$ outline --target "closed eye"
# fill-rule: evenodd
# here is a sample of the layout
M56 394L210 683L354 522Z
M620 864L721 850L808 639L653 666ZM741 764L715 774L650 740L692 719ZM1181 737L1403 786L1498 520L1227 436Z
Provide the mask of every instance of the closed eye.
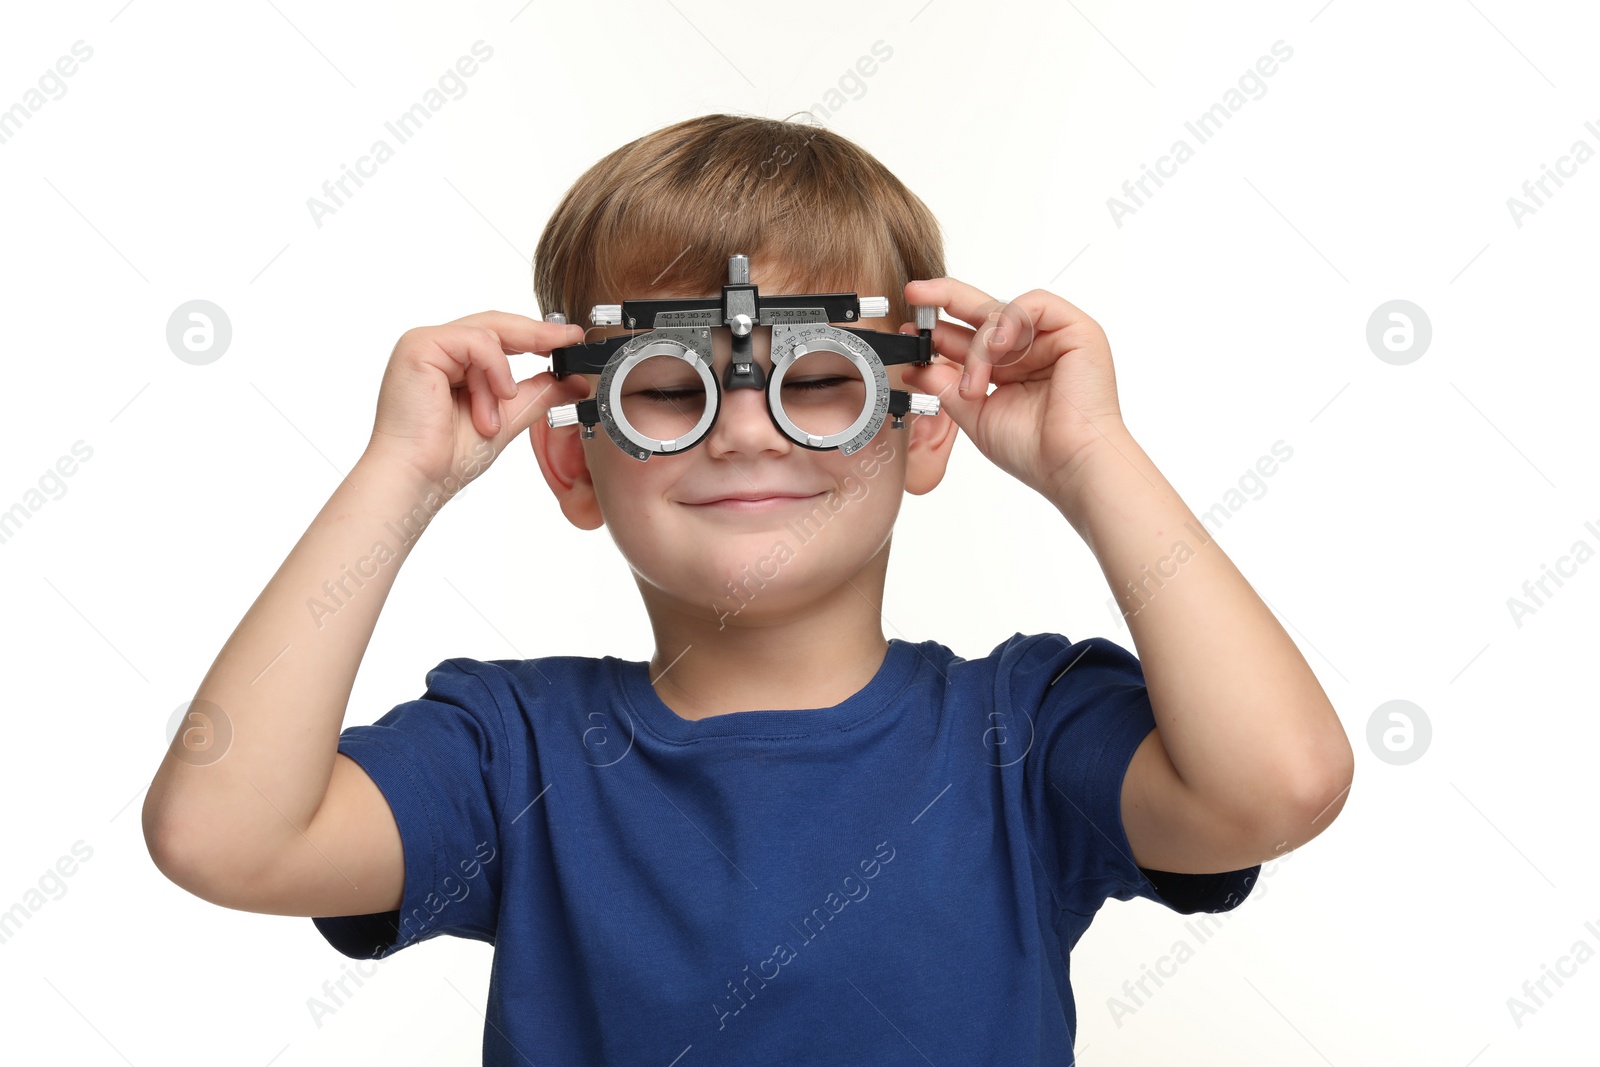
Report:
M813 391L830 388L843 384L852 384L860 379L838 376L823 378L799 381L785 380L783 388L794 388L807 391Z

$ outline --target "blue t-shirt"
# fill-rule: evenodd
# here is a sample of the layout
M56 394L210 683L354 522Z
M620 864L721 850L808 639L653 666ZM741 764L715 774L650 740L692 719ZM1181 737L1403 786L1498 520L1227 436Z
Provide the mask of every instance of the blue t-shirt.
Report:
M399 911L312 920L332 945L351 958L377 958L443 933L494 944L483 1047L485 1064L788 1064L1071 1063L1076 1018L1067 957L1106 898L1146 897L1181 913L1228 911L1248 896L1260 867L1203 876L1146 871L1133 862L1120 815L1120 787L1133 752L1155 724L1138 660L1108 639L1015 634L983 658L966 661L938 642L890 639L883 664L865 688L831 709L742 711L693 721L678 717L653 690L647 662L563 655L530 660L448 659L426 674L427 694L342 733L337 748L364 767L391 805L403 842L405 879Z

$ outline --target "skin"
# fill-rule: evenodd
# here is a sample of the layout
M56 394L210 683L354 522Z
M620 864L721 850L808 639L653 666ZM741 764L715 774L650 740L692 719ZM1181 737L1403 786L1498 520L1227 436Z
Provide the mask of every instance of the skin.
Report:
M529 433L539 467L567 519L584 531L606 526L632 570L651 623L656 649L649 664L656 691L667 706L686 720L748 710L788 710L834 707L864 687L880 668L887 652L880 612L893 528L904 493L927 494L943 479L957 435L955 423L943 416L906 415L904 429L894 430L887 418L875 437L854 456L800 447L774 427L758 389L725 390L717 421L700 443L682 454L639 461L622 453L602 430L585 442L575 426L552 430L540 420ZM689 503L718 493L774 488L819 494L810 504L763 514L718 513ZM752 276L770 292L841 291L818 284L768 285L779 272L753 265ZM831 516L805 541L786 525L815 506ZM720 381L731 357L731 333L726 327L713 330L714 367ZM753 331L753 358L770 374L770 326ZM892 333L900 325L883 318L848 324ZM906 389L901 364L886 367L892 387ZM779 540L793 552L770 579ZM869 282L843 288L869 295L886 291ZM706 295L655 291L640 297ZM870 477L862 477L869 456L878 462ZM729 591L728 582L742 583L742 596ZM759 579L746 578L765 559Z

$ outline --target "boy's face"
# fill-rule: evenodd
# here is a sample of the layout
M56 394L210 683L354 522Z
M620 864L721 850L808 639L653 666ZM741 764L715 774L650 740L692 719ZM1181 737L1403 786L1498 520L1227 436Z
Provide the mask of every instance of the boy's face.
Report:
M942 479L956 431L948 416L906 416L904 428L895 431L888 417L873 439L853 455L803 448L783 435L768 416L764 389L723 389L717 420L697 445L677 455L655 455L642 462L623 453L602 429L585 441L575 426L552 430L539 419L530 435L543 472L569 520L584 530L605 525L635 573L648 602L714 617L736 611L745 623L767 614L781 618L847 586L887 545L904 492L927 493ZM731 331L721 326L712 330L714 373L720 383L731 359ZM752 334L752 354L766 376L771 374L771 327L756 327ZM718 497L759 492L797 495L802 498L753 505L709 504ZM900 325L883 318L836 324L892 332ZM892 388L905 389L901 364L885 367ZM776 293L836 291L828 288L771 288ZM590 332L590 339L631 331L614 327ZM639 297L703 296L659 291ZM588 374L591 397L600 376ZM867 296L880 292L869 287L854 290Z

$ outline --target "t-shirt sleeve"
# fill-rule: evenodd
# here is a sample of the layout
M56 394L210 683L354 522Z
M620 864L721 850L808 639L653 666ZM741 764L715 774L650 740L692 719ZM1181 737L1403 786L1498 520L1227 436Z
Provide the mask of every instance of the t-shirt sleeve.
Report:
M1132 858L1121 815L1121 788L1135 749L1156 725L1140 664L1128 650L1098 636L1073 643L1054 633L1025 637L1019 633L1002 646L1002 678L1009 682L1009 705L1033 716L1032 743L1024 760L1028 802L1033 813L1039 854L1063 909L1091 917L1107 899L1148 898L1182 914L1228 911L1243 902L1259 875L1260 865L1229 872L1198 874L1163 872L1138 866Z
M501 870L499 825L512 759L502 707L493 690L501 683L494 668L472 660L452 659L442 662L426 674L426 692L421 698L400 704L371 724L344 728L337 749L358 763L380 789L396 820L404 852L404 889L398 910L357 916L316 917L311 921L335 949L355 959L378 959L443 933L493 943L497 925Z

